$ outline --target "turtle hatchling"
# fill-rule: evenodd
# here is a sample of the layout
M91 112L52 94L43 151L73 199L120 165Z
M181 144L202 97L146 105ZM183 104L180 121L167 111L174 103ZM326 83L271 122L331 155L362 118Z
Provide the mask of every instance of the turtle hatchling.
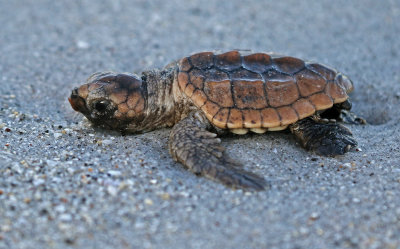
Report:
M128 133L146 132L163 127L172 127L169 138L169 150L174 160L181 163L192 172L220 182L231 187L258 190L264 189L268 184L264 178L245 170L240 163L228 157L225 153L218 136L231 132L235 134L244 134L248 132L261 133L288 129L304 148L324 156L332 156L341 155L356 147L357 143L348 129L335 121L340 121L353 124L366 122L349 111L351 107L348 94L353 90L353 83L349 78L333 69L318 63L306 62L297 58L269 53L255 53L235 50L224 53L208 52L197 53L174 62L162 69L145 71L140 76L129 73L101 72L94 74L87 79L86 83L72 91L69 101L73 109L81 113L95 125Z

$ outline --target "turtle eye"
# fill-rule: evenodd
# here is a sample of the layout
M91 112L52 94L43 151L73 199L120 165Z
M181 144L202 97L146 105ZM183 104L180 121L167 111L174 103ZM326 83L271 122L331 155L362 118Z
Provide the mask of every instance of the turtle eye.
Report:
M94 104L94 109L101 113L106 111L107 107L109 106L110 102L106 100L101 100L103 101L99 101Z

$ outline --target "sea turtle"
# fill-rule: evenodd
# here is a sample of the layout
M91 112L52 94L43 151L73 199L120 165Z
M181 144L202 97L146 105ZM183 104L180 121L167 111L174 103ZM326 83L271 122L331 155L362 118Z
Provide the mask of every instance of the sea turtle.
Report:
M289 129L297 138L302 146L321 155L330 156L342 155L357 145L349 130L335 121L343 121L362 124L363 120L349 112L351 105L348 99L348 93L354 89L350 79L337 71L321 64L306 62L297 58L269 53L253 53L234 50L224 53L205 52L197 53L170 64L163 69L146 71L140 76L128 73L102 72L96 73L89 77L85 84L73 90L69 98L69 102L74 110L80 112L96 125L129 133L145 132L164 127L173 127L169 139L169 149L172 157L194 173L216 180L234 188L263 189L267 184L263 177L244 170L239 163L229 158L225 153L217 134L221 135L228 131L237 134L244 134L250 131L257 133Z

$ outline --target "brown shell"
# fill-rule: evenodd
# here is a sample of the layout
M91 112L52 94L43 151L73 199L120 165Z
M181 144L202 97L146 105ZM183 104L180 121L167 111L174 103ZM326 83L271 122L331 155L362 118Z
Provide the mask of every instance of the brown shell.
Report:
M271 128L291 124L300 119L313 115L316 111L330 108L333 104L345 101L348 97L347 92L352 90L351 82L344 76L349 82L342 83L342 76L335 70L317 63L307 63L297 58L265 53L242 54L238 51L232 51L220 54L209 52L198 53L180 60L178 72L178 84L182 92L192 99L193 103L202 110L213 124L221 128Z

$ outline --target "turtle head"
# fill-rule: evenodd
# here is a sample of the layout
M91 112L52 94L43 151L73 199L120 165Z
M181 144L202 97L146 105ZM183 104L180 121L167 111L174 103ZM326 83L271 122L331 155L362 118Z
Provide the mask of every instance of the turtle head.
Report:
M102 72L94 74L87 79L86 83L74 89L68 99L71 105L74 110L80 112L93 123L99 126L110 129L125 130L129 124L132 131L132 124L140 129L140 124L145 116L144 114L146 102L146 90L141 78L134 74L106 72Z
M335 79L335 83L343 87L346 91L346 93L349 93L353 91L354 89L353 82L346 76L341 73L337 73Z

